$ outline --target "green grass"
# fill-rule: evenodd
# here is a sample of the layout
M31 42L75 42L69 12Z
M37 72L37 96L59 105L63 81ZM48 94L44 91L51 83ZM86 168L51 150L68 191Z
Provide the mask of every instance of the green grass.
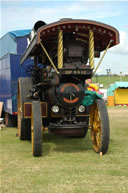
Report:
M38 158L33 158L31 151L31 143L27 141L21 141L16 137L17 129L15 128L7 128L0 131L1 141L1 185L2 183L1 192L4 193L71 193L128 193L128 108L124 107L109 107L108 109L110 118L111 132L111 137L109 150L107 154L103 156L100 156L93 151L92 149L90 137L90 131L85 139L75 139L60 137L62 138L49 134L45 134L43 141L43 147L44 153L42 157Z
M120 76L116 76L112 75L110 76L95 76L92 78L92 82L94 83L98 82L97 83L105 85L104 86L104 88L108 88L109 86L109 84L113 84L117 81L121 81L121 80ZM122 81L124 82L128 82L128 76L122 76Z

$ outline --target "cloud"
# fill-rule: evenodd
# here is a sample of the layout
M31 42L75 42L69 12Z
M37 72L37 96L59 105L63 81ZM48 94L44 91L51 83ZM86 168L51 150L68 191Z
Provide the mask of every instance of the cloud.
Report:
M32 3L27 2L29 1L14 0L16 1L9 0L11 1L1 1L3 2L1 12L2 20L1 18L2 34L0 35L3 35L9 31L17 30L22 29L32 29L34 25L35 22L39 20L43 20L47 23L49 23L66 17L70 18L83 19L83 18L101 21L105 18L105 19L110 17L110 22L112 17L115 18L120 15L121 15L123 10L118 5L118 3L112 3L97 1L76 1L58 1L41 1L43 2L37 1L38 2L31 1ZM109 52L113 53L124 54L128 54L128 31L126 30L120 32L120 44L112 48L111 48ZM113 10L113 6L111 5L115 5L115 7L114 12ZM126 24L124 29L127 29L127 24Z
M127 15L128 11L127 10L128 4L119 1L113 2L115 1L90 1L92 0L86 1L64 1L58 0L54 1L44 0L46 1L40 0L36 1L32 0L14 0L16 1L9 0L2 1L1 17L2 35L3 35L9 31L24 29L32 29L35 22L39 20L44 20L47 24L58 20L62 18L67 18L86 19L95 20L112 25L118 28L123 30L120 33L120 40L121 38L120 44L110 49L103 60L98 73L106 73L106 68L111 68L112 73L119 73L122 71L124 74L127 70L128 52L128 28ZM99 60L94 63L97 64Z
M82 19L84 18L97 20L105 18L114 17L120 15L122 11L121 11L119 7L114 9L117 11L113 11L113 6L109 5L111 4L107 2L95 1L65 1L36 1L38 2L31 1L31 4L27 1L22 1L19 0L15 1L11 1L10 0L8 4L6 0L2 5L1 16L2 14L2 34L8 31L12 30L28 28L32 28L34 24L37 20L41 19L48 23L58 20L65 17L71 18Z
M128 56L128 33L123 31L118 32L120 33L120 44L110 49L109 52L110 54L110 52L114 54L121 54L122 55L127 54Z

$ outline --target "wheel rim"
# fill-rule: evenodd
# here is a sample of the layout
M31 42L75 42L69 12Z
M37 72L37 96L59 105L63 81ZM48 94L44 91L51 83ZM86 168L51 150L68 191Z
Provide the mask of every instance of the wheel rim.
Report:
M102 132L101 121L100 114L98 108L96 104L94 104L92 109L91 116L91 135L92 143L93 147L96 152L100 152L99 151L101 144L101 130Z
M18 125L18 135L20 138L21 134L21 103L20 90L19 85L18 88L18 96L17 105L18 119L18 123L17 121Z
M6 112L5 115L5 124L8 125L8 117L6 116L8 116Z
M31 135L32 147L32 153L34 153L34 131L33 120L33 116L32 114L31 121Z
M31 123L31 134L32 150L33 156L36 156L37 157L42 155L42 124L41 109L40 102L38 101L33 101L32 104L32 108Z

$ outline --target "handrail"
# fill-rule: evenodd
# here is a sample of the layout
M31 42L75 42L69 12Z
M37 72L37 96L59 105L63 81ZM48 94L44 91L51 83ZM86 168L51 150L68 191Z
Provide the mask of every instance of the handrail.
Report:
M42 48L49 60L51 64L55 70L58 75L59 73L59 72L56 67L49 55L47 51L41 41L40 44Z
M106 53L110 46L113 41L114 40L110 40L110 41L103 54L100 60L95 69L93 73L95 74L97 70L101 63L101 62L103 59Z

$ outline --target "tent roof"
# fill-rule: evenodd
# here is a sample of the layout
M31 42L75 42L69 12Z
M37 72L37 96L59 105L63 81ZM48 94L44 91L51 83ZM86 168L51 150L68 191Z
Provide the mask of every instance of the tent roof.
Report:
M108 92L110 92L116 90L118 88L128 88L128 82L115 82L115 84L113 84L108 88Z
M115 82L115 87L118 88L128 88L128 82Z
M20 37L28 35L31 31L30 29L26 29L24 30L19 30L8 32L8 33L14 37Z
M22 39L28 38L27 37L31 31L32 30L27 29L25 30L20 30L12 31L7 33L3 36L0 39L0 48L1 46L0 53L0 59L4 56L9 53L16 54L18 54L19 53L18 49L19 51L18 47L25 47L25 48L22 49L22 52L21 52L21 48L20 50L20 54L23 53L24 51L23 49L27 49L26 48L26 41ZM21 41L18 40L21 39Z
M5 39L6 36L10 36L15 38L18 37L26 36L30 34L31 30L32 29L24 29L22 30L17 30L8 32L1 37L0 36L0 40Z

